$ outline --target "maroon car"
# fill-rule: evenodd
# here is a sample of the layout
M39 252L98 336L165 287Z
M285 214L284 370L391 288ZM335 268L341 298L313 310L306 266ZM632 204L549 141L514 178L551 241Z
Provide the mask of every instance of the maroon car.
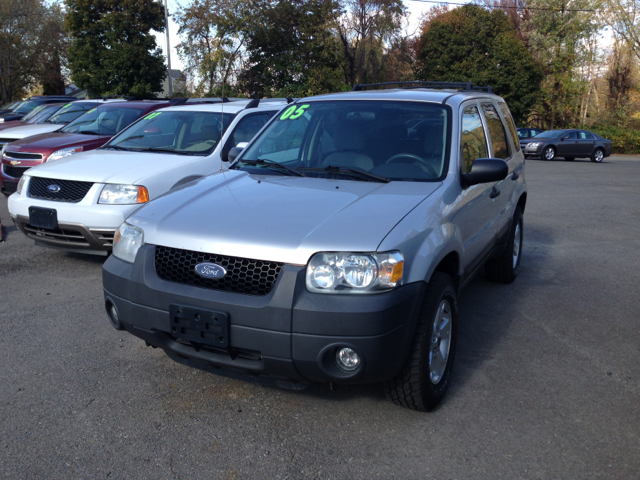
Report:
M133 101L113 102L102 104L90 110L62 128L54 132L32 136L8 144L3 151L0 174L0 190L7 195L15 192L19 179L28 168L36 166L47 161L52 161L78 152L96 149L104 144L117 133L141 117L157 109L175 104L176 100L171 101L145 100L135 100Z

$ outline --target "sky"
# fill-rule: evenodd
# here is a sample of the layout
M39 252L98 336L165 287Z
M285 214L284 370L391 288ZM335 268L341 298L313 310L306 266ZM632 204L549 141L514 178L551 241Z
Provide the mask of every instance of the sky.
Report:
M180 42L180 38L177 33L179 28L170 16L181 6L186 6L192 3L188 0L162 0L167 2L170 17L169 24L169 39L171 50L171 69L182 69L183 65L178 56L175 47ZM428 3L417 1L404 0L404 4L408 7L409 17L409 24L407 29L408 33L412 33L416 31L418 26L421 15L434 5L433 3ZM166 34L164 33L155 33L157 43L166 56Z

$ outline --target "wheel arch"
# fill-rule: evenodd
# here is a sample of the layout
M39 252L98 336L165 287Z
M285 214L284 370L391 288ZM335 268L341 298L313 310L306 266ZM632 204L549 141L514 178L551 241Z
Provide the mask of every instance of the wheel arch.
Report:
M520 207L521 212L524 213L526 204L527 196L527 192L523 192L518 200L517 205L519 207Z

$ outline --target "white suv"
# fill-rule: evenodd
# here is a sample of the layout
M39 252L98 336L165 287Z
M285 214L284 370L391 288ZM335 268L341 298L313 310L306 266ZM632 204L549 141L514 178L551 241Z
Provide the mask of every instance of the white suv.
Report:
M106 255L111 249L115 230L141 205L171 190L202 177L225 169L228 165L230 149L248 142L287 102L282 100L271 101L245 100L228 103L185 105L157 110L133 124L99 149L77 154L69 158L47 163L31 169L22 178L15 193L9 199L9 209L12 219L22 232L39 244L77 252Z

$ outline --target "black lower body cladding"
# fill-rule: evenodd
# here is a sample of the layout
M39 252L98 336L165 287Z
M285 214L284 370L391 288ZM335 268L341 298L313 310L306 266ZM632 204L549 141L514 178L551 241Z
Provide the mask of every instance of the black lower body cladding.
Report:
M154 261L155 246L145 245L139 250L135 264L129 264L111 256L103 266L103 278L105 301L108 311L116 311L118 323L129 332L154 346L162 348L170 357L181 363L214 372L263 376L288 382L374 383L392 378L404 365L411 345L425 284L421 282L402 286L390 292L372 295L341 295L309 293L305 285L305 267L284 265L274 287L266 296L255 296L205 289L162 280L156 275ZM198 311L197 315L228 323L215 332L227 332L229 338L211 337L195 343L192 336L207 329L191 330L188 324L179 325L180 319L171 317L170 310L176 312L180 305L187 307L189 312ZM336 361L336 352L343 348L349 348L356 352L362 363L352 371L340 368ZM220 338L225 348L215 344L214 338Z

